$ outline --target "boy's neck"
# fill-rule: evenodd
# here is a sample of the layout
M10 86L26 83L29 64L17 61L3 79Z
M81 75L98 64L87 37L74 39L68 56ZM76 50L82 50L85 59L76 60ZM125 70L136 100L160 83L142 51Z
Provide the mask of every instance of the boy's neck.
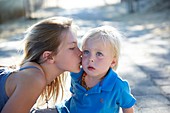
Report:
M87 86L88 87L92 88L93 87L101 81L101 78L93 77L92 77L88 75L86 75L85 78L85 82Z

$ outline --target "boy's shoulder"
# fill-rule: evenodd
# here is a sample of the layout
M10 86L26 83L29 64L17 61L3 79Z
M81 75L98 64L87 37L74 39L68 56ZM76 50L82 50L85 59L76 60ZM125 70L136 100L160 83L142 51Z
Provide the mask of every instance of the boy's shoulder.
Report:
M83 71L82 67L79 73L75 73L71 72L70 75L73 80L76 80L80 78L83 74L84 70Z
M117 85L119 85L121 87L127 87L128 86L129 88L129 84L127 80L123 79L119 76L118 75L117 83L116 81Z
M110 84L110 87L111 85L114 90L115 88L118 89L122 90L122 89L130 87L129 86L128 81L120 77L114 70L110 69L107 76L108 76L107 79L108 83L105 84Z

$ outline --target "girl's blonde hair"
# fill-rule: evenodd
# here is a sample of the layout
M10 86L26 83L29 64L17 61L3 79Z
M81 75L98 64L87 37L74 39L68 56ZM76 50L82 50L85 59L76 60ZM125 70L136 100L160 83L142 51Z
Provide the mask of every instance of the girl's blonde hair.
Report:
M118 66L118 62L120 54L120 38L124 36L122 35L121 34L116 28L109 26L102 26L100 27L94 28L90 30L83 36L83 40L82 47L83 48L85 43L88 41L95 40L99 40L103 41L103 42L107 47L108 45L107 46L108 42L110 46L108 47L111 47L112 53L114 57L115 59L116 57L116 65L113 67L111 67L115 70L116 70Z
M23 59L20 65L21 65L27 62L35 62L39 64L43 63L42 59L40 59L40 58L44 51L50 51L54 53L52 54L57 54L58 49L63 39L64 41L64 35L61 34L66 33L71 29L74 31L76 26L74 28L74 25L72 23L72 19L64 17L53 17L41 21L29 28L26 33L25 40L24 38L25 45L23 53L24 53ZM61 76L61 75L59 76L47 86L46 87L41 96L42 97L41 100L45 100L45 99L49 100L53 97L55 100L56 101L59 95L59 90L62 89L62 97L63 95L63 91L64 77L66 76Z

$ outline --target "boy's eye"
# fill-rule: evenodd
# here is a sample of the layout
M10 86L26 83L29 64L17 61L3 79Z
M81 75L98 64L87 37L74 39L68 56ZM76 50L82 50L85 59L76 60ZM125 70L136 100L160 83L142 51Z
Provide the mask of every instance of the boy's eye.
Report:
M96 55L98 56L102 56L104 55L100 52L97 52Z
M84 50L83 53L83 55L85 55L89 54L89 51L88 50Z

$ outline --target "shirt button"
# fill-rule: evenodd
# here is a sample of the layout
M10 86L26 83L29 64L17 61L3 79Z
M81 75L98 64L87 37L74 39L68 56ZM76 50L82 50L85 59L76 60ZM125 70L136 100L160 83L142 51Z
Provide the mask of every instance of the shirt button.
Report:
M88 94L85 94L85 96L88 96Z

